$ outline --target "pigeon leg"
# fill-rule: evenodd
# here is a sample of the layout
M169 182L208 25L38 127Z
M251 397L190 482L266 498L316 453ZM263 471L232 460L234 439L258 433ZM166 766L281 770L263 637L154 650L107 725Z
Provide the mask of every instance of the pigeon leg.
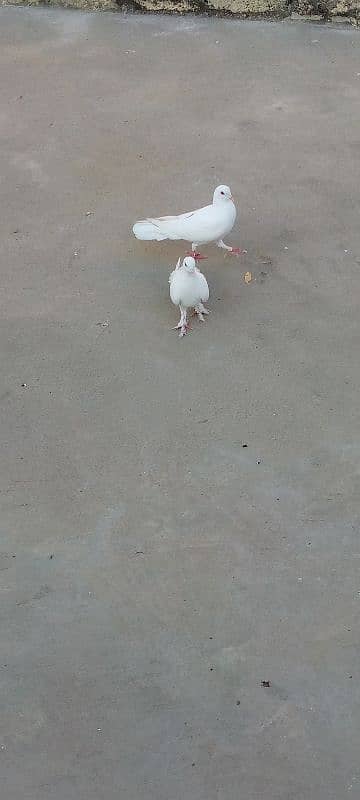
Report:
M209 310L204 306L202 302L200 302L197 307L199 308L201 313L207 315L210 313L210 310Z
M181 326L179 336L181 338L187 334L189 328L189 324L187 322L187 309L180 305L181 317Z
M200 310L198 306L195 309L195 311L199 321L204 322L205 320L205 318Z
M175 330L180 330L179 337L183 337L187 332L190 326L189 325L187 321L187 313L186 309L182 306L180 304L180 318L179 323L172 329Z
M205 320L204 314L208 316L209 312L200 301L195 308L195 312L199 320L199 321L204 322Z
M173 330L177 330L182 328L183 324L183 310L181 306L180 307L180 318L179 323L175 326L174 326Z
M247 253L247 251L240 248L235 248L227 245L221 240L217 241L217 246L230 252L234 255L242 255Z
M187 252L186 255L192 256L195 260L196 261L207 259L207 256L205 256L200 253L196 250L197 246L197 244L196 243L192 243L192 250L191 252Z

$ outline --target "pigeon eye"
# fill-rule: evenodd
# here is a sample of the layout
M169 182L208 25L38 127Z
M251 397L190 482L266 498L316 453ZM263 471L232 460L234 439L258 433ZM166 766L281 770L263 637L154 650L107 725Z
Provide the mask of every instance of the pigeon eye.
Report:
M224 191L221 191L221 195L224 195L225 194Z

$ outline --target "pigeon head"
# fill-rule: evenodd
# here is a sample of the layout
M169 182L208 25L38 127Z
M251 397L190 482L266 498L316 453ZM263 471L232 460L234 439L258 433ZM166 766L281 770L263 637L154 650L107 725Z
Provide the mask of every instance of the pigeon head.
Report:
M183 265L187 272L192 273L195 271L196 263L194 258L192 257L186 257L183 261Z
M213 197L213 203L224 202L229 201L233 201L232 195L229 186L225 185L220 185L215 189Z

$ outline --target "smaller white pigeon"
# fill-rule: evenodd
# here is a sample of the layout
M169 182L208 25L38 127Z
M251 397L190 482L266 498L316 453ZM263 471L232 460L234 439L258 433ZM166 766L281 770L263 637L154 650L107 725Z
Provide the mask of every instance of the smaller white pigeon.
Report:
M209 297L209 289L207 281L205 277L196 266L195 258L191 257L185 257L181 265L181 259L179 258L175 269L170 275L169 279L171 300L180 310L180 320L178 324L174 329L180 330L179 336L182 337L187 333L189 326L187 319L187 315L188 309L194 308L199 320L204 321L204 315L209 314L209 310L204 307L203 303L208 301Z

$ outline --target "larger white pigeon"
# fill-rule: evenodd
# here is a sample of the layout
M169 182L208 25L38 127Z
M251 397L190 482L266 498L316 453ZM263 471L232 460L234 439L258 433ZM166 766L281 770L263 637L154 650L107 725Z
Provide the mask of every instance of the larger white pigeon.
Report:
M192 257L198 260L206 258L196 251L199 246L212 242L216 242L218 247L222 248L234 254L239 255L246 252L238 248L234 248L224 243L223 237L230 233L234 225L236 217L236 210L230 188L225 185L220 185L214 191L212 204L191 212L181 214L177 216L165 216L157 218L149 218L136 222L133 227L134 236L141 240L184 240L192 244Z
M180 320L175 329L180 329L179 337L183 337L187 333L188 329L187 312L189 308L194 308L199 320L204 321L204 315L210 313L202 303L209 301L209 288L205 277L196 266L195 258L191 257L185 257L181 265L181 259L178 260L175 270L171 273L169 278L170 290L170 296L173 303L180 308Z

